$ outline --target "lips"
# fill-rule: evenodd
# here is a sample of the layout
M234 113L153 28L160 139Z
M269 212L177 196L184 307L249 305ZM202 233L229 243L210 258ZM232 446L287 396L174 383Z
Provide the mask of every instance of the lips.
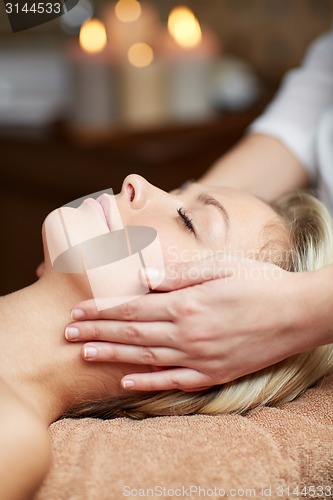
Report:
M82 202L90 206L96 211L106 224L111 231L109 221L106 213L105 212L103 205L96 199L90 198L88 198Z
M104 194L99 197L95 200L98 203L102 210L105 219L110 231L112 230L112 224L111 213L110 204L108 199L108 195L104 193Z

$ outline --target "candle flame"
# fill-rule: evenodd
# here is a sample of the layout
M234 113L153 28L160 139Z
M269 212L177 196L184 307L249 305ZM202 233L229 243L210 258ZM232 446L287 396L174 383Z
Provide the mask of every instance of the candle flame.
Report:
M133 22L137 20L141 16L142 10L140 3L136 0L119 0L115 6L115 14L117 18L121 21L125 23Z
M131 65L135 67L140 68L148 66L152 63L154 56L153 50L148 44L139 42L141 43L136 43L131 46L128 51L128 59Z
M180 6L173 9L169 15L168 20L168 28L169 32L176 42L177 44L186 49L190 49L195 47L202 41L202 32L198 20L192 11L188 7Z
M97 19L92 19L87 21L81 26L79 38L80 44L83 50L91 54L100 52L105 48L107 41L106 31L103 23Z

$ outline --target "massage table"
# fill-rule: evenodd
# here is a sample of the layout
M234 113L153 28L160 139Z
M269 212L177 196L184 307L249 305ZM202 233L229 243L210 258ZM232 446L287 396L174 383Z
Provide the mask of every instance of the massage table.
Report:
M139 421L126 418L117 418L112 420L90 419L62 419L52 424L49 429L53 451L53 464L34 500L102 500L146 497L151 498L221 498L225 497L244 498L318 498L333 499L333 374L328 376L306 391L296 400L273 407L263 407L250 411L246 416L232 415L208 416L201 415L156 417Z

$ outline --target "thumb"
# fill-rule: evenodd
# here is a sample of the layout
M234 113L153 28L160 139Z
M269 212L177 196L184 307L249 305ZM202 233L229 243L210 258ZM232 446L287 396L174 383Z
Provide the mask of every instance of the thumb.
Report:
M227 278L232 276L235 270L235 266L239 260L235 255L227 254L221 252L210 256L200 260L192 261L180 261L167 264L164 270L153 267L141 268L139 275L141 283L147 286L147 280L151 288L160 291L166 291L178 289L199 284L205 281L220 278Z

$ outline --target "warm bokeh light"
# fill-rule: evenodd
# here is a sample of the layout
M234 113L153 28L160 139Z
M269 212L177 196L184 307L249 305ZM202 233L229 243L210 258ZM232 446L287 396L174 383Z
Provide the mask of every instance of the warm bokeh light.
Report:
M79 40L81 45L82 49L89 53L97 53L101 51L105 48L107 41L106 31L104 24L100 21L96 19L91 19L83 24L80 30Z
M174 8L169 15L168 20L168 28L169 32L176 42L177 44L186 49L190 49L196 47L200 42L202 38L202 34L199 22L192 11L188 7L182 6Z
M142 11L140 3L136 0L119 0L115 6L115 13L117 18L121 21L127 23L136 21L140 16Z
M129 48L128 53L128 59L131 64L136 67L140 68L145 67L152 63L154 56L153 50L148 44L144 43L135 43Z

